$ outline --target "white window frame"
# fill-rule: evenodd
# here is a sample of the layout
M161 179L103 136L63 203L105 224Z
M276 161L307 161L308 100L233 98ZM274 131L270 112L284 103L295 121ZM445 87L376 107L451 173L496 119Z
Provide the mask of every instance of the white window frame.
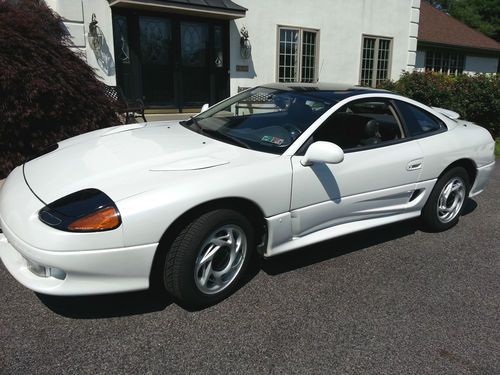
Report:
M316 35L314 53L315 51L314 72L313 82L319 82L319 54L320 34L320 30L311 28L292 26L282 25L278 25L277 29L276 44L277 48L276 59L276 82L280 82L280 38L281 30L291 30L299 32L298 49L298 62L296 65L297 76L294 82L297 83L302 83L303 53L303 36L304 32L308 32L315 33Z
M387 75L386 79L390 79L391 77L393 55L394 45L394 39L391 37L379 36L375 35L363 34L361 40L360 68L359 69L359 84L361 85L363 82L363 59L364 51L365 39L375 39L372 76L370 80L370 86L375 87L377 83L378 64L379 56L379 48L381 40L386 40L390 42L387 71Z

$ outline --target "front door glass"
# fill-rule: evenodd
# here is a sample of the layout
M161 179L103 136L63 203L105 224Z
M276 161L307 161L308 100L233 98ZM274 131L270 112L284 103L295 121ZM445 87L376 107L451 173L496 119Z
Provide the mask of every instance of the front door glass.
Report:
M190 22L181 22L181 29L180 27L181 39L182 73L182 93L184 105L198 105L209 101L210 96L209 83L209 40L208 25L204 23Z
M151 105L158 104L156 105L174 104L173 56L172 51L172 33L170 20L164 18L146 17L139 17L140 41L140 52L142 65L143 97L146 104Z

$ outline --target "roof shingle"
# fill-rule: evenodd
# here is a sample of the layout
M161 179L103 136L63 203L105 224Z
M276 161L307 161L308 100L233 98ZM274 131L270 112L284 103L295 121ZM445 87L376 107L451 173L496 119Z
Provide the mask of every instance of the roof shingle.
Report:
M469 27L456 19L445 13L436 9L428 3L422 1L420 11L420 20L418 36L418 40L423 42L462 47L466 47L474 49L481 49L500 52L500 43Z

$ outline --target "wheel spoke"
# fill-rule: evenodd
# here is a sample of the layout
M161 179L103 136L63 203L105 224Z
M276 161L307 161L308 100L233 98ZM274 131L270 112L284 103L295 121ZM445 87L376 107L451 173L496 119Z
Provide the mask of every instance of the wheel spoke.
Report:
M448 184L444 192L443 193L443 197L445 201L448 199L452 189L452 184Z
M212 260L217 252L220 248L220 246L218 245L213 244L203 256L199 263L200 266L207 262Z
M213 271L212 274L215 284L220 287L221 286L223 285L222 277L221 277L220 273L216 272Z
M235 239L234 234L232 229L228 230L228 243L232 250L235 246Z
M211 243L220 247L228 246L229 245L228 241L223 238L225 237L218 237L220 238L216 238L212 239Z
M461 191L460 190L462 189L462 185L459 183L455 183L452 187L451 192Z
M206 288L208 280L210 276L213 272L211 266L211 262L206 264L205 264L204 268L202 272L202 277L201 275L200 281L201 285L205 286Z

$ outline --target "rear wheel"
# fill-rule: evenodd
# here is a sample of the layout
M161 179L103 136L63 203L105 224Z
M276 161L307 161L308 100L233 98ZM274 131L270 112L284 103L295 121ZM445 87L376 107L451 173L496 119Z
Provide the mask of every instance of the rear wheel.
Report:
M422 219L423 223L427 229L438 232L446 230L456 225L463 210L465 202L469 193L470 185L467 172L462 167L456 167L446 172L437 182L422 212Z
M242 215L236 211L225 209L219 209L205 214L194 220L184 228L174 241L167 253L164 270L164 280L167 291L183 302L195 306L207 306L222 300L231 294L236 289L247 266L255 246L254 237L254 230L250 222Z

